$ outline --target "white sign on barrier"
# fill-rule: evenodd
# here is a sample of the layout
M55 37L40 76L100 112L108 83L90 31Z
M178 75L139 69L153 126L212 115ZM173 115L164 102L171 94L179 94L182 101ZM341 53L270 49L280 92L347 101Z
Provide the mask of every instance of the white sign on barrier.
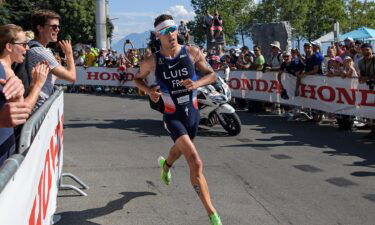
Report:
M94 85L117 86L135 87L134 79L135 75L139 72L139 68L128 68L124 73L118 68L94 67L87 67L89 68L81 67L76 67L76 71L77 77L73 85ZM66 85L71 83L62 80L58 80L55 84L61 84Z
M269 102L286 104L299 106L340 114L352 115L369 118L375 118L375 90L370 90L366 84L360 84L357 79L344 79L337 77L332 78L317 75L307 76L302 79L302 83L299 88L299 95L295 97L296 83L296 78L289 74L282 74L282 82L284 87L287 91L289 98L288 100L282 99L280 95L281 92L279 83L277 80L277 72L268 72L266 73L254 71L233 71L230 76L229 85L232 91L234 97L257 100Z
M24 160L13 177L5 187L0 195L0 223L5 225L50 225L52 217L56 210L57 202L58 183L62 168L63 136L63 109L64 105L63 94L61 94L55 101L50 108Z
M368 118L375 118L375 90L369 90L367 84L359 84L357 79L344 79L337 77L332 78L317 75L307 76L303 78L299 96L294 96L296 79L295 77L289 74L282 74L283 87L287 90L289 96L289 100L282 99L280 96L280 86L277 80L277 72L269 72L265 73L257 71L231 71L229 83L233 96L239 98L250 99L269 102L293 105L305 107L333 113L351 115ZM126 81L121 81L120 74L118 68L92 67L86 69L82 67L77 67L77 78L76 85L94 85L117 86L122 86L135 87L134 78L139 71L139 68L129 68L123 75ZM148 83L152 84L154 80L154 76L148 76ZM69 84L59 80L58 84ZM217 75L224 76L221 70Z

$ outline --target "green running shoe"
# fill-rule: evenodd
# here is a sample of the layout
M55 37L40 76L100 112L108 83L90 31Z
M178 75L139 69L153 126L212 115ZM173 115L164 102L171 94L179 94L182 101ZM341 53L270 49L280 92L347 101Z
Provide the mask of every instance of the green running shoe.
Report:
M167 185L169 185L171 182L171 173L169 169L167 174L164 170L165 158L161 156L159 156L158 161L159 165L161 168L161 178L162 182L166 184Z
M222 225L221 219L220 218L217 212L213 213L212 213L210 217L210 225Z

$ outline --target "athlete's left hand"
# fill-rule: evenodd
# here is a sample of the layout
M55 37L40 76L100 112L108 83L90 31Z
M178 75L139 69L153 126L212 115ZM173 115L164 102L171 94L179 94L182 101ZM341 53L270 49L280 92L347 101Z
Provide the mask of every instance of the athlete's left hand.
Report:
M186 80L182 80L181 83L184 87L190 91L198 88L199 86L197 82L193 81L190 79L184 79Z

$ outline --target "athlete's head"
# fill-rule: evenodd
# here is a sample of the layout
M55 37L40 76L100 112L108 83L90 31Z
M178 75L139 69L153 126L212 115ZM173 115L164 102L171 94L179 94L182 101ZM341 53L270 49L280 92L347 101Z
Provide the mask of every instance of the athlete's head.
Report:
M157 36L160 40L161 43L164 48L172 48L178 45L177 34L177 27L171 15L163 14L156 18L154 23L155 31Z

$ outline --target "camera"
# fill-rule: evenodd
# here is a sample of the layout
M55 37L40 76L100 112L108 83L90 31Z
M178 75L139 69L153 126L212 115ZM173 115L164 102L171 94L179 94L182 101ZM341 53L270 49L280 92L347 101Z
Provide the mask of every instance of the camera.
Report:
M375 80L370 80L366 81L366 83L369 87L370 90L374 90L375 82Z

